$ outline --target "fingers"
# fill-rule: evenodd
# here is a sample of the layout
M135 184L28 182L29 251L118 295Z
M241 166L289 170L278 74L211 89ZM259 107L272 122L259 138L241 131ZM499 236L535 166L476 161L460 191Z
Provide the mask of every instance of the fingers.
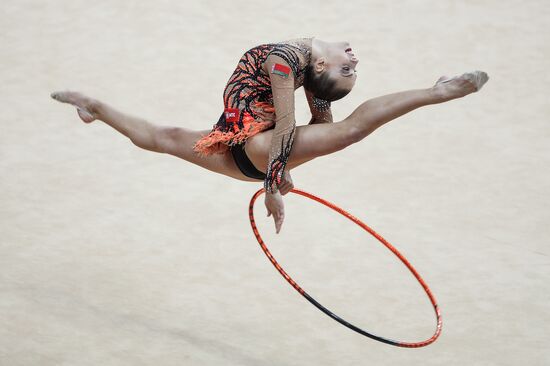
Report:
M273 217L277 235L280 231L284 220L284 210L283 212L273 213ZM272 212L268 211L268 217L271 216Z
M284 213L273 213L273 217L277 234L279 233L284 220ZM271 216L272 212L268 211L267 217Z
M290 192L294 187L294 185L292 181L290 181L288 185L288 191Z
M294 187L293 185L288 185L281 189L281 195L285 195L291 191Z
M294 187L293 183L291 181L287 181L278 187L281 194L281 195L285 195L291 191Z
M280 231L284 220L284 214L281 214L276 217L274 214L274 218L276 230L277 235Z
M285 183L278 187L281 194L282 195L286 195L291 189L288 183Z

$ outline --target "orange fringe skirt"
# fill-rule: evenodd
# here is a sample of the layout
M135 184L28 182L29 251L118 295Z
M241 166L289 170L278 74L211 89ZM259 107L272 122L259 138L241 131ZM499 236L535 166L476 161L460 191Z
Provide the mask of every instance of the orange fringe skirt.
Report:
M206 156L214 154L224 154L232 145L244 143L250 137L269 129L275 125L275 109L271 104L264 102L255 102L251 108L255 117L248 112L244 112L241 120L239 117L240 112L236 109L226 109L217 123L209 134L201 138L194 144L193 149L199 156Z

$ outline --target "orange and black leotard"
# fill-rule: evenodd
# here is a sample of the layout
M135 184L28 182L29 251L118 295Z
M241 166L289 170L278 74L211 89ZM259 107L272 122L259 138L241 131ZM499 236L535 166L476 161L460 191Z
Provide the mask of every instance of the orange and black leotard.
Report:
M216 153L225 153L231 146L245 143L246 139L262 131L275 128L264 183L265 189L269 192L276 192L292 148L296 126L294 115L294 90L303 85L305 70L311 59L311 46L312 38L302 38L278 43L262 44L247 51L241 58L235 70L228 81L224 91L224 112L209 134L197 141L193 150L202 155L208 155Z

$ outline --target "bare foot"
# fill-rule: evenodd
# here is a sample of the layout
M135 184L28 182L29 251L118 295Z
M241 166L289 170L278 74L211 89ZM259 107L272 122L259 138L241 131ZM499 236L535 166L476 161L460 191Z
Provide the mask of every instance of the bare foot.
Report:
M450 78L446 76L441 76L433 87L433 89L436 93L439 96L444 100L449 100L463 97L471 93L479 91L488 80L489 78L485 72L481 71L474 71Z
M77 112L79 116L85 123L89 123L97 119L97 101L82 94L77 92L65 91L63 92L53 92L51 95L52 98L60 102L64 103L68 103L73 105L77 108Z

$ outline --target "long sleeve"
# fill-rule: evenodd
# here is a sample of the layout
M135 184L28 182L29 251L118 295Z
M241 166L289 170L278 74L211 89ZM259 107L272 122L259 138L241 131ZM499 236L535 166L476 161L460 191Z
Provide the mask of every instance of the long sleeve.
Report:
M294 76L292 70L284 60L278 56L272 55L267 58L265 65L270 76L276 120L267 167L266 177L264 183L264 187L267 192L273 193L277 192L282 177L292 148L296 130L294 92Z

